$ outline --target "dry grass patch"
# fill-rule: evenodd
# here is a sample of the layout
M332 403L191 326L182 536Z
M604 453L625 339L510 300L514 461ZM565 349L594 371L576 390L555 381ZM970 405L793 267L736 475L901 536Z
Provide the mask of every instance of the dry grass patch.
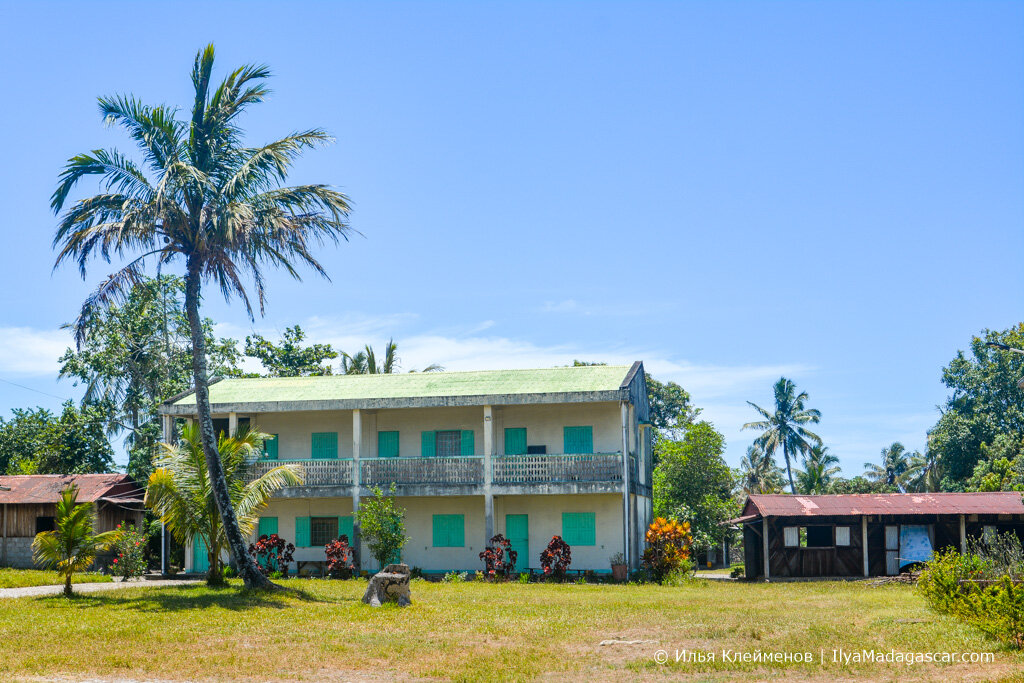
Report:
M5 637L0 678L71 676L130 679L362 680L404 678L473 680L565 677L598 681L642 678L712 680L787 679L986 680L1005 676L1024 667L1024 658L951 619L930 613L911 587L897 586L873 588L857 583L761 584L701 581L685 587L414 583L412 607L371 609L359 603L366 581L291 580L285 583L297 591L283 595L249 595L236 587L214 591L203 586L128 589L102 594L10 600L0 603L0 631ZM833 663L830 658L812 663L656 663L657 651L683 649L709 651L812 652L867 649L904 652L969 651L994 653L994 663L956 666ZM657 643L599 645L604 640L653 640Z

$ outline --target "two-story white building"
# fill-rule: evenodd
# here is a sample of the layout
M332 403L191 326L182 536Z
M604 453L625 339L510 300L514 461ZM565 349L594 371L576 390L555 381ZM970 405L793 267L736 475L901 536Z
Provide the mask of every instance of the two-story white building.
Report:
M406 515L407 542L401 560L429 572L483 569L479 554L495 533L505 534L519 553L518 568L539 568L539 556L554 535L561 535L572 547L572 569L609 570L609 556L620 551L635 568L651 516L651 434L648 422L649 405L642 362L629 366L592 366L543 369L279 378L223 379L209 387L216 430L232 430L245 422L271 435L261 461L252 464L255 474L283 461L300 462L305 468L304 485L280 490L261 517L258 533L277 533L298 546L294 558L300 562L323 561L325 544L346 533L358 550L362 569L375 569L352 513L376 486L386 490L393 484ZM162 407L168 434L173 419L195 417L194 394L172 400ZM186 571L205 571L205 551L186 552Z

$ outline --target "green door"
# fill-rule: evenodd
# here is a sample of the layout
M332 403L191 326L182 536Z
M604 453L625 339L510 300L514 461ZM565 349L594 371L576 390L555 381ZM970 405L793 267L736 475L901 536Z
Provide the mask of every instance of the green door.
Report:
M207 545L202 538L197 536L194 539L192 565L192 572L206 574L209 570L209 562Z
M526 571L526 568L530 566L529 558L528 533L528 515L524 514L506 514L506 537L511 543L512 550L517 551L517 558L515 567L517 571Z

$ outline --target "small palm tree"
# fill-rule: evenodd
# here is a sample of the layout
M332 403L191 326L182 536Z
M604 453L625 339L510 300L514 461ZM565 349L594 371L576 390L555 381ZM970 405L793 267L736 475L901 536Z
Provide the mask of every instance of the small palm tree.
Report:
M84 571L91 566L97 554L108 549L116 542L119 535L118 530L93 534L94 502L77 503L78 487L73 484L61 491L55 514L55 530L38 533L32 543L33 557L35 562L57 571L64 579L64 596L72 596L72 578L74 573Z
M893 442L890 446L881 449L882 464L865 463L865 477L871 481L893 486L905 492L904 485L910 465L909 455L901 442Z
M810 495L827 493L834 478L840 471L838 458L829 452L827 447L815 444L810 449L804 462L804 470L797 473L799 488L801 493Z
M758 494L779 493L783 488L783 482L782 475L773 458L767 455L760 446L755 444L748 447L746 454L741 458L740 467L740 485L744 494Z
M806 429L803 425L820 422L820 410L805 408L805 402L809 398L806 392L797 393L793 381L782 376L774 386L775 410L770 412L751 402L747 402L765 419L744 424L743 429L756 429L763 433L754 441L767 455L773 456L780 447L784 456L791 492L796 493L792 470L792 459L809 451L812 443L821 444L821 438L816 434Z
M197 53L191 77L195 97L189 117L183 119L175 107L146 105L129 95L98 100L106 124L122 126L141 151L142 164L115 150L94 150L69 159L51 199L51 208L59 215L77 183L88 177L99 177L102 193L78 201L60 217L53 246L59 249L56 265L73 260L84 278L90 259L124 259L128 263L104 280L84 304L74 327L80 346L91 318L103 307L124 299L133 286L141 283L147 260L159 268L181 263L184 269L184 296L192 349L192 375L201 440L214 495L230 548L247 587L274 588L250 557L230 503L230 495L218 454L210 409L207 352L200 309L202 284L212 283L226 296L239 296L252 319L253 310L243 277L250 276L261 315L265 300L265 267L274 265L298 280L297 264L303 264L326 278L326 273L311 251L314 246L348 237L349 198L321 183L282 187L293 162L307 150L332 141L320 128L301 131L258 147L246 147L239 117L248 107L266 99L269 69L261 64L238 67L213 88L214 47L212 43Z
M149 480L145 500L178 541L189 547L198 538L205 543L209 559L207 583L213 585L223 583L222 555L229 546L210 482L199 427L187 424L181 431L180 439L176 445L160 444L162 451L154 461L155 469ZM274 467L260 477L247 481L248 464L258 457L263 442L269 435L243 428L233 436L221 434L217 446L231 498L241 532L248 537L254 531L261 511L275 492L283 487L301 485L304 472L300 465L292 463Z
M400 359L397 355L397 344L390 338L385 348L384 362L378 363L374 349L368 344L360 351L353 355L343 352L341 369L344 374L391 374L397 371Z

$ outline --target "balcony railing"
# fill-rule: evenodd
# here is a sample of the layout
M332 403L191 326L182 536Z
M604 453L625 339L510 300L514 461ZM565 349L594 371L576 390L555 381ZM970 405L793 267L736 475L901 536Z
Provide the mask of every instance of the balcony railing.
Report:
M304 459L302 460L260 460L250 463L248 472L250 480L258 478L275 467L284 464L298 464L302 466L305 472L304 479L304 486L347 486L353 484L353 461L349 459L334 459L328 460Z
M622 482L622 456L618 453L560 454L492 456L492 484L499 485L587 482ZM363 487L398 485L477 485L485 483L484 458L480 456L458 456L454 457L406 457L361 459L360 464L360 482ZM286 460L260 460L250 463L249 479L259 477L278 465L289 463L301 464L305 471L304 486L351 486L355 483L353 459L290 459ZM631 478L636 481L636 460L631 458Z
M496 456L492 459L493 475L493 483L500 484L579 482L622 482L622 462L620 453L610 454L569 454Z
M363 486L387 486L392 483L399 484L481 484L484 480L483 456L460 456L458 457L405 457L365 459L360 462Z

